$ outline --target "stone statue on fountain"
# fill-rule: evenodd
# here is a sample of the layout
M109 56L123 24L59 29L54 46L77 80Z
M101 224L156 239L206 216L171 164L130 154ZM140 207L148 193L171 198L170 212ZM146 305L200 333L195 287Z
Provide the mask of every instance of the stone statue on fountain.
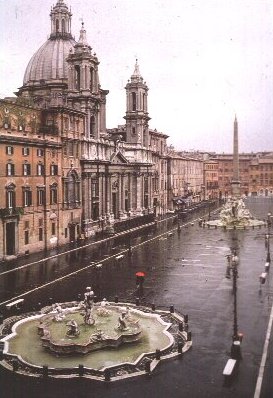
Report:
M54 303L53 309L55 313L54 318L55 321L59 322L65 319L65 315L64 311L61 306L60 304L56 303L55 305Z
M95 324L95 320L93 316L94 295L94 293L91 288L92 287L87 287L84 295L84 299L83 303L84 311L83 315L84 319L84 323L88 325L93 325Z
M80 333L80 332L77 322L74 320L69 321L66 325L68 326L68 329L66 335L70 337L75 337L79 335Z

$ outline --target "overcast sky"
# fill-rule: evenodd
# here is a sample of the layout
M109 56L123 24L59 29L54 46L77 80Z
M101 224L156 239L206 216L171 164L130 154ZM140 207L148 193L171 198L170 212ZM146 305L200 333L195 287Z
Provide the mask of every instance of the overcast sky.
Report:
M233 117L236 112L239 125L239 151L243 152L273 150L273 0L64 0L72 9L72 33L78 40L82 17L85 23L88 40L100 61L100 80L102 88L110 91L107 97L107 127L111 128L124 123L125 107L125 86L134 69L135 57L139 60L141 74L149 87L148 103L151 127L169 135L168 144L173 144L178 149L210 150L220 152L232 152ZM0 0L2 20L0 27L0 97L9 96L22 84L24 72L30 58L46 40L50 32L50 7L57 1L47 0Z

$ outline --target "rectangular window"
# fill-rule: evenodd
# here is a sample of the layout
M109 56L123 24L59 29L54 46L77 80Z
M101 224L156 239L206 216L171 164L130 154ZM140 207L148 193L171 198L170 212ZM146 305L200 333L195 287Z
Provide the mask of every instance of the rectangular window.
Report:
M73 156L74 155L73 150L74 149L73 146L73 142L68 142L68 156Z
M44 205L45 203L45 190L43 189L38 189L37 192L37 205L40 206Z
M51 227L53 227L51 229L52 235L56 235L56 224L54 223L53 222Z
M28 207L32 205L32 194L31 190L27 189L24 189L23 187L23 205L24 207Z
M6 166L6 175L9 176L14 176L15 174L15 169L14 164L10 163L9 162Z
M9 155L13 155L14 151L13 147L11 146L6 146L6 154Z
M54 187L50 189L50 204L57 204L57 189L58 188Z
M24 176L28 176L31 175L31 165L26 163L24 164L23 165L23 174Z
M66 227L64 231L65 238L69 237L68 236L68 230Z
M23 147L22 150L22 155L24 156L28 156L29 154L29 148L27 147Z
M64 142L63 147L63 155L66 156L67 156L67 142Z
M25 231L24 232L24 243L25 245L29 244L29 231L27 230Z
M52 176L57 175L58 175L58 165L51 165L51 174Z
M7 206L6 207L10 209L13 208L17 207L16 206L15 196L15 192L10 190L11 191L7 191L6 200L7 203L6 204Z
M43 241L43 229L41 226L38 230L39 237L39 241Z
M38 157L42 157L44 154L44 150L39 148L37 150L37 155Z
M39 218L38 223L39 227L42 227L43 225L43 218Z
M92 179L91 182L91 192L92 198L95 198L99 196L99 187L98 180L96 179Z
M44 165L42 164L38 164L37 167L37 175L40 176L44 175Z

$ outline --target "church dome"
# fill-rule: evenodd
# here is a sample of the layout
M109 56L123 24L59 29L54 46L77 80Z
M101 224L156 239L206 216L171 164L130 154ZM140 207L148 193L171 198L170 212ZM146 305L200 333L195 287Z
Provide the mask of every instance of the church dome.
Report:
M38 84L42 81L49 83L54 80L67 80L68 76L68 65L66 61L70 51L76 43L73 38L56 38L58 37L48 39L31 58L26 69L23 82L24 86Z
M72 14L63 0L57 0L56 5L51 8L50 16L51 22L51 33L49 38L38 50L32 57L27 66L24 77L22 90L24 90L31 86L38 87L48 83L63 83L67 83L68 75L68 65L66 61L70 51L74 47L76 43L71 34L71 20Z

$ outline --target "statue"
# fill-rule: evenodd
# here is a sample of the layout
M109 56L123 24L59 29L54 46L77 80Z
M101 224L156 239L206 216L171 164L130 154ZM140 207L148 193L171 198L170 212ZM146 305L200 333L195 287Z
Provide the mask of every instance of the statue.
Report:
M106 299L105 297L101 302L100 305L97 310L97 315L102 316L108 316L110 315L112 311L108 309L106 309L106 306L109 306L110 304Z
M139 327L139 319L137 319L133 317L132 316L130 312L130 309L128 305L126 308L125 315L125 317L126 321L130 323L131 325Z
M72 320L68 322L67 325L69 328L66 334L67 336L74 337L78 336L80 333L80 332L77 322L74 320Z
M118 319L118 323L119 321L117 328L119 330L123 330L123 331L128 329L125 319L126 312L122 312Z
M65 317L64 311L61 306L60 304L56 303L53 307L53 308L55 311L56 312L54 316L54 320L58 322L63 320Z
M84 294L84 305L90 308L93 306L94 300L94 293L91 288L92 287L88 287L87 286L86 291Z
M83 314L84 319L84 323L88 325L93 325L95 324L95 320L93 316L93 310L92 306L91 308L87 306L85 306L85 310Z
M96 329L98 330L90 336L90 341L95 342L101 341L106 339L109 336L105 336L107 335L100 329Z

